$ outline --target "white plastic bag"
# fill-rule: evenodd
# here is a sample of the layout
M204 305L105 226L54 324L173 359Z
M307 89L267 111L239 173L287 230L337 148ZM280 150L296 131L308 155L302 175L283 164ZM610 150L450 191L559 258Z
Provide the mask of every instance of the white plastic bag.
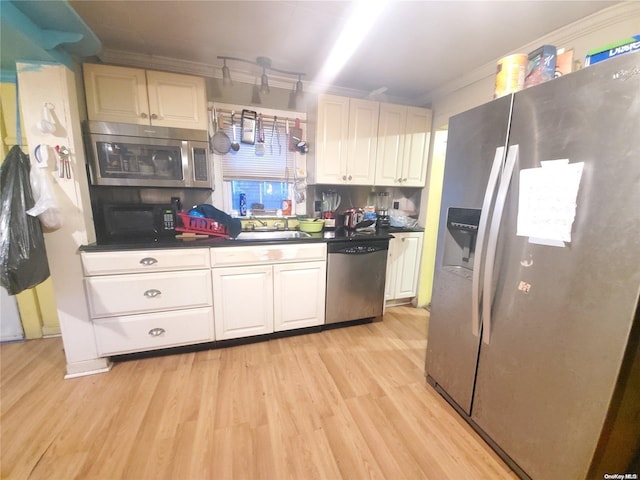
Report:
M61 228L63 223L60 209L59 209L51 181L48 175L47 162L31 162L30 177L30 182L35 203L33 207L25 212L39 219L45 231L53 231ZM38 145L36 152L36 157L38 160L38 155L37 150L42 147L49 148L45 145Z

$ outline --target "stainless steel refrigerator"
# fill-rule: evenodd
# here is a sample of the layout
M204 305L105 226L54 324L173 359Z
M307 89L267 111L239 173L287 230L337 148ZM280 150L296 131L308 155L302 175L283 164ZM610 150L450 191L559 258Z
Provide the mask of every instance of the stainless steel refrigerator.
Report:
M426 372L428 380L511 466L522 478L545 479L607 478L604 474L623 474L637 467L640 441L640 325L638 302L640 287L640 53L621 56L491 102L450 118L435 273L427 347Z

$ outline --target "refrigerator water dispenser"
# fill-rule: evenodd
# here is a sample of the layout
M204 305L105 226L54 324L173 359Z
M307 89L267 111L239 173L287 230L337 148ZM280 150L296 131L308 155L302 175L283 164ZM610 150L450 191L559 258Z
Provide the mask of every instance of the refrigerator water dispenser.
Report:
M445 244L443 266L463 267L468 269L472 269L475 246L481 210L477 209L450 207L447 213L447 232Z

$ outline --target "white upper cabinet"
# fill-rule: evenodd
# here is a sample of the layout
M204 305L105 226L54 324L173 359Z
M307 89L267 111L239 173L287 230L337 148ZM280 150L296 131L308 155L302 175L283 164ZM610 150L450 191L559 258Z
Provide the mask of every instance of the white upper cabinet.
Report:
M378 145L376 163L375 183L378 185L400 186L401 171L401 161L403 157L405 144L404 139L404 135L406 123L406 106L389 104L383 104L380 108L380 113L378 134Z
M204 78L167 72L149 71L140 69L97 64L84 64L83 69L87 103L88 116L90 120L206 130L207 126L207 102Z
M368 100L350 99L349 116L349 125L347 167L346 171L347 183L362 185L372 185L375 177L375 162L377 146L377 139L379 104Z
M426 109L381 103L378 134L378 145L376 163L375 185L385 186L422 187L426 184L427 165L431 126L431 111Z
M315 156L311 156L311 166L310 179L311 183L328 184L372 185L374 180L377 139L379 103L375 102L331 95L319 95L316 120Z
M172 73L153 71L147 71L147 84L151 121L153 125L160 126L198 129L207 130L207 103L205 82L203 78Z

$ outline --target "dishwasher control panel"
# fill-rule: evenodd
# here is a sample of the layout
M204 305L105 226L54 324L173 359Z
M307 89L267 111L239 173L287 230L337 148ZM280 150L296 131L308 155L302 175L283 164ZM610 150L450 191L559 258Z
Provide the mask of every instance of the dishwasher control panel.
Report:
M355 245L342 249L340 253L353 254L358 254L375 252L381 249L375 246L361 245Z

